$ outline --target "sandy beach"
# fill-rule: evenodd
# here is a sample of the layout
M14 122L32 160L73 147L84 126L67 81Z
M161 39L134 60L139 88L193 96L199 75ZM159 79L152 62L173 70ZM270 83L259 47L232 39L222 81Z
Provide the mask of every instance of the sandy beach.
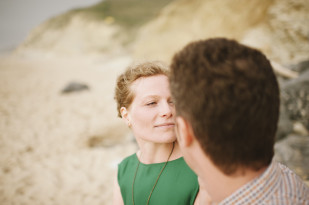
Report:
M46 58L25 58L8 56L0 59L0 150L1 154L0 161L1 166L0 175L0 198L1 204L77 204L111 204L113 179L117 164L121 159L136 150L136 145L124 123L117 117L116 106L113 98L115 81L116 77L131 61L130 57L122 56L112 59L98 59L76 58L72 59ZM88 84L89 90L63 94L60 91L71 81Z

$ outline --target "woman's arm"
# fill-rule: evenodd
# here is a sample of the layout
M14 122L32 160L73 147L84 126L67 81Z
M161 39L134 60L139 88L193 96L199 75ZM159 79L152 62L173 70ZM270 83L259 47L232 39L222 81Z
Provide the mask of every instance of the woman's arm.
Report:
M123 200L122 198L120 189L117 178L117 174L114 178L114 182L113 195L113 205L124 205Z

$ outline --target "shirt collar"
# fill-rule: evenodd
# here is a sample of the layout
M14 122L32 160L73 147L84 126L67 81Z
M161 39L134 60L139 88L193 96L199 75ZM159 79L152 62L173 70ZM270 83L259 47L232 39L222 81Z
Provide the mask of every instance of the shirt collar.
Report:
M262 174L241 187L237 190L231 195L227 198L220 202L219 205L232 204L236 205L239 204L259 204L264 201L276 191L280 184L280 170L277 163L273 161L272 161L270 165L268 167Z

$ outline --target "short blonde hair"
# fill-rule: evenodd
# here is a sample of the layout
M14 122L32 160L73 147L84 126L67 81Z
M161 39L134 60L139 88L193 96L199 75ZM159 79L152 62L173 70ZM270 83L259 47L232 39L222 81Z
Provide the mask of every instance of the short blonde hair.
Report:
M116 84L115 93L114 99L116 100L117 104L118 117L122 117L120 111L121 107L129 108L134 98L134 94L131 90L130 88L133 82L138 79L142 77L148 77L158 75L163 75L168 76L169 72L168 67L164 62L158 61L147 61L149 62L137 63L133 64L127 67L127 68L124 73L118 76Z

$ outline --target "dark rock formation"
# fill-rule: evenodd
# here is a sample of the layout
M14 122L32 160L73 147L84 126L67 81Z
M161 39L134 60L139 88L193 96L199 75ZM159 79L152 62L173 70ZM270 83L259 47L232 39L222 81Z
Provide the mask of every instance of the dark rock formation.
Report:
M297 132L298 134L307 135L309 128L309 61L305 61L292 66L294 70L299 72L299 77L294 79L286 80L280 79L281 101L280 116L279 120L277 136L277 140L281 139L285 137L294 132Z

